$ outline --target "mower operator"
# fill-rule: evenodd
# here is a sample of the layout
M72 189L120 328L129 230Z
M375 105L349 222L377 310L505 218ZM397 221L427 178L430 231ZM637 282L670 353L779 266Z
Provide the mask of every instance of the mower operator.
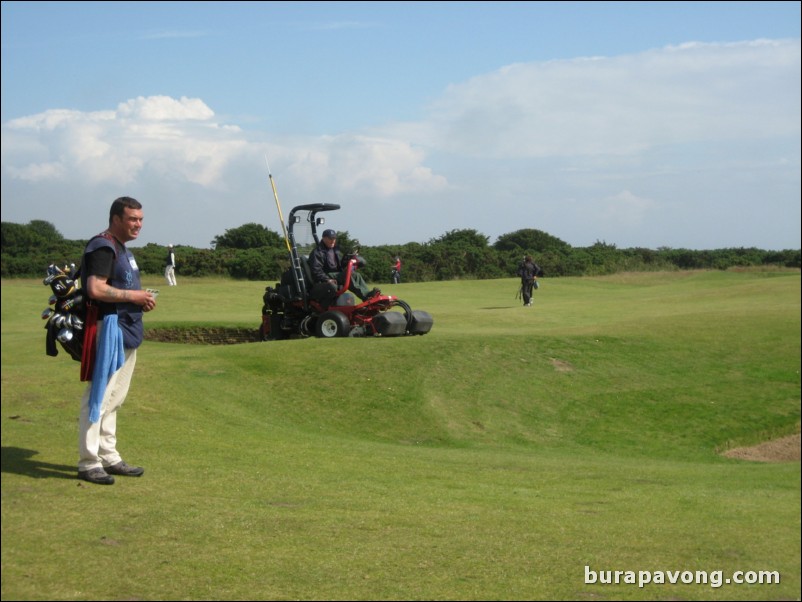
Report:
M316 282L328 282L337 287L342 286L345 280L346 273L342 268L343 255L336 243L336 231L327 228L322 234L322 238L309 257L309 263L312 274ZM382 293L378 288L370 290L361 274L354 270L351 274L349 288L360 300L364 301Z

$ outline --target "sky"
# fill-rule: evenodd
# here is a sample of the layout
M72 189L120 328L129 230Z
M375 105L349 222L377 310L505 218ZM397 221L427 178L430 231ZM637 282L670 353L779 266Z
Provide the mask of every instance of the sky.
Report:
M601 242L621 248L717 249L743 246L773 250L800 249L800 113L800 2L36 2L2 1L1 205L3 222L50 221L67 239L86 239L106 228L111 201L129 195L143 203L144 227L133 247L151 243L210 248L215 237L252 222L280 233L279 206L285 217L295 205L320 202L340 204L340 210L326 214L326 224L369 246L429 242L455 230L473 229L494 243L500 235L536 228L579 248ZM273 197L268 167L280 202Z

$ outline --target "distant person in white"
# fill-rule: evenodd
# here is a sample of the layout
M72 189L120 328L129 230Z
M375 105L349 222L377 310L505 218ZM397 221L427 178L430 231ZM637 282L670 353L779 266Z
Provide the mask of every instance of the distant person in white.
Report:
M166 263L164 275L167 282L169 286L176 286L175 269L175 257L174 248L171 243L168 247L168 251L166 259Z

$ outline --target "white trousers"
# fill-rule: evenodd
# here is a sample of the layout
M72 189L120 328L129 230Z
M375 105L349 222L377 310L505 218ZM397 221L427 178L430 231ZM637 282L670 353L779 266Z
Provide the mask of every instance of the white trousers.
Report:
M175 286L176 284L175 274L175 270L174 266L166 266L164 274L166 281L169 286Z
M89 422L89 401L92 383L89 382L82 398L79 425L79 457L78 470L83 471L115 464L123 460L116 449L117 437L116 439L117 412L126 398L136 362L136 349L126 349L124 365L110 377L101 404L99 420L95 424Z

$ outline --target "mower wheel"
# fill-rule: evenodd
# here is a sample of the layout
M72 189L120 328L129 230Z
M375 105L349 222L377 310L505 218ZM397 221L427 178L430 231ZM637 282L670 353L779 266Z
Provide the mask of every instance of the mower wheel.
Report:
M327 311L320 315L317 320L316 329L316 336L322 338L326 338L343 337L347 336L350 330L350 325L349 320L346 315L338 311Z

